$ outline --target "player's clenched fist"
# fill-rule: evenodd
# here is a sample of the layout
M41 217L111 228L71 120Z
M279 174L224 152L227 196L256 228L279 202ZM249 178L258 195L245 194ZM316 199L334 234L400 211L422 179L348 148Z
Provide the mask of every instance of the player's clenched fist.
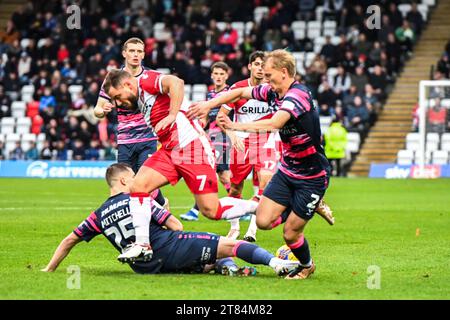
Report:
M109 114L107 113L111 112L114 107L111 103L105 103L102 107L104 114Z
M112 111L112 110L114 107L114 105L109 102L105 102L97 105L94 109L94 113L96 117L101 118L102 118Z

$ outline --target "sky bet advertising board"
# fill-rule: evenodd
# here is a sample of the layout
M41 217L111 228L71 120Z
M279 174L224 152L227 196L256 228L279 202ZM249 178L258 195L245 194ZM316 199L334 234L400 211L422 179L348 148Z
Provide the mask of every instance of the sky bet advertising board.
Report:
M386 164L372 164L370 170L369 177L374 178L399 179L414 178L418 179L423 178L427 179L444 178L450 178L450 165L426 165L422 167L418 165L408 165Z

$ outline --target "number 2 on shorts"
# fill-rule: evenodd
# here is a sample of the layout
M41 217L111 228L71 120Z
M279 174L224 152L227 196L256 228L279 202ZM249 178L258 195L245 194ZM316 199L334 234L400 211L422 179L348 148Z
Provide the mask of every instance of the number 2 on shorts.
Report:
M314 211L316 207L317 202L320 200L320 196L316 194L311 194L311 198L314 200L312 201L311 202L307 204L308 209L311 209L309 210Z

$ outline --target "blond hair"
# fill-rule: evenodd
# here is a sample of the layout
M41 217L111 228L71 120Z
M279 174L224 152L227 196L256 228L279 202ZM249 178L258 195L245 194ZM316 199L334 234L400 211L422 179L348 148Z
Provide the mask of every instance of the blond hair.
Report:
M131 37L133 38L130 38L124 43L122 47L122 51L126 51L128 43L129 44L141 44L145 49L145 45L144 43L141 39L136 37Z
M295 59L293 55L287 51L283 49L279 49L269 52L267 52L266 55L265 61L267 62L268 59L272 59L273 68L279 70L283 69L281 68L286 68L289 75L289 76L294 77L296 73L296 63Z

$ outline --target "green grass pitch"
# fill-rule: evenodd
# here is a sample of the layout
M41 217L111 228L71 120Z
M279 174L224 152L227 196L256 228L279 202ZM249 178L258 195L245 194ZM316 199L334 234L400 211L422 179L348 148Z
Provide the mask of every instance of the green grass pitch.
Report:
M117 252L104 238L98 237L90 243L80 243L53 274L39 272L47 263L59 242L108 196L106 184L100 180L72 180L0 179L0 299L270 299L450 299L450 179L428 180L333 179L326 196L335 213L336 225L331 227L317 215L307 226L306 233L317 268L313 277L305 281L288 281L277 277L268 267L260 266L256 277L238 278L215 275L137 275L127 266L116 261ZM173 213L178 216L191 206L193 198L182 181L177 186L164 188L165 195L169 197ZM229 224L223 221L217 222L201 217L200 222L184 222L185 230L215 232L223 235L227 233ZM273 252L283 244L281 227L271 231L259 231L257 244ZM71 275L68 271L70 265L79 266L81 289L70 289L66 286ZM375 273L372 268L379 268L380 288L373 288ZM251 188L247 185L246 196L250 196ZM247 228L247 223L242 221L241 228Z

